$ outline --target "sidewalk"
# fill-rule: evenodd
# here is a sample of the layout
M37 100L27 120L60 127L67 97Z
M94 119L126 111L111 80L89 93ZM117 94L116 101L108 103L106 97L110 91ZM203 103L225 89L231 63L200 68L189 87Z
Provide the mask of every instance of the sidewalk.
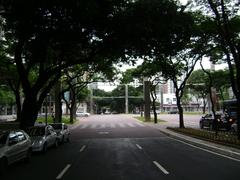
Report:
M149 123L143 123L146 125L157 129L168 136L173 138L175 139L191 145L194 146L196 146L201 149L201 148L208 151L212 151L211 152L216 154L217 153L222 155L223 156L227 156L233 158L238 161L240 162L240 149L235 148L218 144L203 140L195 138L189 136L174 132L170 130L166 129L167 125L168 124L164 124L158 123L159 124Z

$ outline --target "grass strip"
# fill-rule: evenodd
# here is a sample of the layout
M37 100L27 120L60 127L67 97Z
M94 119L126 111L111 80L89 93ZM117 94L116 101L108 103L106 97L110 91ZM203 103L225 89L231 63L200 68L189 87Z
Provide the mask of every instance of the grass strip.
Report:
M188 128L178 128L168 127L167 129L186 135L188 135L197 138L220 144L225 145L232 147L234 147L240 149L240 141L235 134L226 132L218 132L218 135L215 134L215 131L211 131L198 129Z

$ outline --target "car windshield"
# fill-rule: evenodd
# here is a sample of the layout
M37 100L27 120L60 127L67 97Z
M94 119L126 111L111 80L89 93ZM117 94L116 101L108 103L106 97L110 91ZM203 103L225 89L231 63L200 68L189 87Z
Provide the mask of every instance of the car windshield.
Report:
M51 126L55 129L62 129L62 124L51 124Z
M28 128L27 133L31 136L43 136L45 133L45 127L34 127L29 129Z
M6 133L2 132L4 133L0 133L0 146L3 146L6 142L8 135L8 133L4 132Z

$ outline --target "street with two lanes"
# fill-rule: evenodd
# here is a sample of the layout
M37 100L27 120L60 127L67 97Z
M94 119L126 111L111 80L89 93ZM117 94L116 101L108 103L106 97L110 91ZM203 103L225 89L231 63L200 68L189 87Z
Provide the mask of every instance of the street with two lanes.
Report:
M129 116L121 115L95 115L85 118L81 118L80 123L72 128L70 142L62 145L57 148L52 148L45 154L38 153L33 155L29 163L20 162L10 166L6 173L0 177L1 180L31 179L38 180L51 180L55 179L72 180L77 180L81 179L88 180L131 180L135 179L140 180L186 180L214 179L223 180L235 180L240 178L240 161L210 153L186 144L171 138L163 134L157 129L149 127Z

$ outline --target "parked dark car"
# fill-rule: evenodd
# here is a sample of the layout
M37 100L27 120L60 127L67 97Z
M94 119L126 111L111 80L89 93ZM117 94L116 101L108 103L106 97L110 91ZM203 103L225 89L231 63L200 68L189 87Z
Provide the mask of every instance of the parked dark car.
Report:
M27 129L27 133L28 133L31 139L32 143L32 151L37 151L46 152L49 147L53 146L57 147L59 142L57 135L57 134L54 130L52 126L48 125L44 125L40 126L41 125L37 126L31 127Z
M27 133L26 133L22 130L3 130L1 131L0 132L0 171L4 171L8 165L20 160L24 160L23 159L27 161L30 159L32 149L31 148L31 142L30 138Z
M53 123L49 124L51 125L56 133L60 143L67 142L71 141L70 140L70 132L68 126L64 123Z
M227 114L223 113L216 113L216 118L215 120L213 114L207 114L201 118L199 124L201 129L205 128L206 127L212 130L216 130L217 126L219 129L223 129L230 130L231 128L231 124L232 126L233 121Z
M167 113L170 114L178 114L178 110L171 110Z

